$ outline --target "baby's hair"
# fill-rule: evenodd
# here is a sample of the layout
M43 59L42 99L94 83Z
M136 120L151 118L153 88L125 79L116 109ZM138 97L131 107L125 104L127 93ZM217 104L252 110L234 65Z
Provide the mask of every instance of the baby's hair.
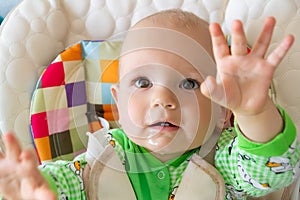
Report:
M141 20L134 25L135 26L139 26L141 23L149 21L153 23L154 24L158 24L163 25L169 27L183 28L191 31L196 29L197 28L205 26L208 26L208 23L200 18L196 15L191 12L180 10L182 9L171 9L167 10L164 10L146 17Z
M208 26L209 26L208 22L207 22L191 12L178 9L168 9L170 10L165 10L155 13L144 18L139 21L132 27L133 29L142 27L153 26L171 29L176 30L185 34L192 38L202 45L211 56L213 55L212 51L211 40Z

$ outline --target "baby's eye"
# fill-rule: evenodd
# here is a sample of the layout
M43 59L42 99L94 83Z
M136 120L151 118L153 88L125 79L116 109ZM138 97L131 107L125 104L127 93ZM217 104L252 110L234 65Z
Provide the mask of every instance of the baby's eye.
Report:
M140 77L142 78L137 78L134 83L136 87L141 88L148 88L152 86L152 84L149 79L148 79L144 77Z
M193 79L188 78L184 80L180 83L180 88L187 89L187 90L191 90L196 89L200 87L200 85L198 81Z

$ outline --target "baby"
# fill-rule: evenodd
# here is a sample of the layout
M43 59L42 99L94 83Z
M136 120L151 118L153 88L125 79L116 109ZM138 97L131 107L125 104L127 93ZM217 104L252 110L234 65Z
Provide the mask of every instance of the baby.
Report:
M220 26L216 23L208 24L193 14L179 10L166 10L143 19L130 29L124 41L119 66L119 83L110 89L118 108L120 129L104 130L92 133L100 138L97 155L91 154L89 145L87 153L79 156L73 161L59 161L42 165L38 169L35 153L29 150L22 150L13 133L4 134L6 154L1 154L0 167L0 193L8 199L84 199L88 198L115 199L117 194L125 199L174 199L181 188L180 182L189 174L185 171L194 156L203 157L211 153L214 159L204 158L216 168L226 190L219 199L242 199L263 196L288 186L297 178L300 154L294 125L283 109L273 103L268 94L273 75L277 67L293 43L293 37L289 35L265 58L275 24L275 19L271 17L267 18L262 31L252 49L251 53L247 53L247 42L241 22L237 20L232 23L232 42L230 51ZM110 171L118 173L125 173L126 177L115 179L113 173L106 177ZM232 112L235 119L234 127L228 127L228 122ZM119 161L120 165L110 164L116 154ZM100 162L90 162L94 159ZM98 163L100 167L95 170Z

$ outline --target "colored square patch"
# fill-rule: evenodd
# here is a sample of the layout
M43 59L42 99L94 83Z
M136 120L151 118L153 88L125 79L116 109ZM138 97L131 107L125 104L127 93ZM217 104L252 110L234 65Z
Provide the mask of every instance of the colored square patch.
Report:
M82 44L82 50L83 48L82 55L85 59L98 60L100 59L100 47L99 49L101 42L85 41Z
M56 63L52 63L47 69L44 73L41 79L41 83L43 88L57 86L63 85L65 84L64 79L65 76L64 71L63 64L62 62L58 62Z
M83 64L81 61L71 61L67 62L64 62L64 66L65 80L65 84L69 83L76 82L84 81L85 79L84 65Z
M86 115L89 123L91 122L98 121L98 116L99 116L101 115L97 114L96 106L103 106L101 105L96 105L91 103L87 103L87 113Z
M67 61L82 60L82 55L81 44L79 43L76 44L66 50L62 53L61 52L60 56L62 60L63 61Z
M103 117L104 118L109 121L118 120L118 112L117 108L115 104L104 104L103 107L103 112L104 110Z
M113 104L114 102L113 98L112 97L110 89L111 89L112 84L108 83L103 83L101 84L102 90L102 104Z
M101 77L101 82L110 83L117 83L118 81L118 67L119 61L117 60L100 60L100 65L102 70Z
M48 123L49 131L50 135L58 132L62 132L68 130L69 128L69 121L70 121L68 108L65 108L61 109L50 111L47 112Z
M87 126L88 123L86 115L87 109L87 105L85 104L83 105L69 108L69 116L71 120L70 119L69 128L70 129L83 126Z
M85 133L87 132L86 127L78 127L74 129L70 129L70 133L73 146L73 152L77 152L83 150L87 148L86 143L87 145L88 139L88 138L86 134Z
M31 110L31 113L34 114L46 111L45 102L43 91L43 89L39 88L40 89L36 89L34 95L34 102L36 103L32 104Z
M41 138L36 138L34 139L35 145L38 150L38 154L41 161L50 160L52 159L52 157L51 153L49 137L45 137Z
M40 138L45 137L49 135L48 124L47 120L47 116L46 112L41 112L43 113L39 113L33 114L31 117L32 129L34 137L35 138Z
M78 106L79 105L86 104L87 100L86 99L86 89L85 82L84 81L80 82L70 83L65 85L67 98L68 107Z
M51 153L53 158L62 155L73 153L73 148L71 139L69 130L67 131L66 131L54 134L49 136L50 141Z
M100 48L100 55L101 59L108 60L118 60L120 56L120 52L122 47L122 42L118 41L105 41L101 43Z
M95 60L85 59L84 63L85 67L86 79L88 81L94 82L98 82L100 80L101 74L100 64L99 60Z
M66 92L65 90L65 86L57 86L59 87L44 88L43 90L45 102L46 111L49 111L68 107L67 100Z
M87 100L89 103L98 104L102 103L102 83L98 82L86 82L87 86L86 88L87 90Z

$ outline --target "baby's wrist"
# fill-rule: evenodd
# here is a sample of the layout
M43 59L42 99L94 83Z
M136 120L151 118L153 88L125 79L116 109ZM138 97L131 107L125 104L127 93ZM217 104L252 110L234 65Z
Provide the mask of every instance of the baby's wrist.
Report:
M246 138L255 142L264 143L269 141L276 137L278 133L282 131L284 124L283 119L280 112L277 108L275 104L271 102L272 103L268 103L263 111L252 115L251 114L247 115L243 114L244 115L239 115L238 113L234 113L235 115L236 121L239 128Z
M258 117L265 114L269 113L273 113L275 109L276 111L277 109L277 107L276 106L270 98L269 97L266 101L266 102L261 108L253 109L247 109L246 111L242 109L236 110L232 110L232 112L236 118L240 118L240 119L244 118L245 119L249 118L249 119Z

